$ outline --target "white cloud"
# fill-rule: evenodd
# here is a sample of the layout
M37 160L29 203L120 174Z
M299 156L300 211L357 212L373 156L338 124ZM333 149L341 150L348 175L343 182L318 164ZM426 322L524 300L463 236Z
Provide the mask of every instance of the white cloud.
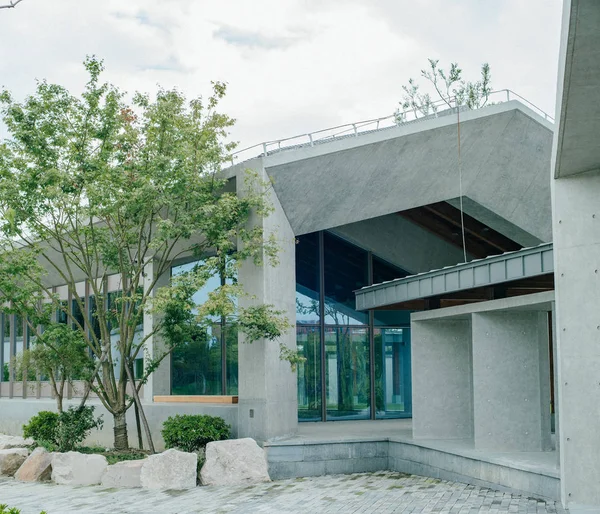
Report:
M227 81L230 89L223 108L239 121L232 134L243 146L352 121L391 114L400 98L400 87L410 76L416 77L429 56L458 61L473 75L485 59L491 63L494 87L510 87L548 111L553 111L561 8L560 0L505 0L501 2L429 0L414 2L395 0L257 0L251 3L246 0L126 0L24 0L16 9L0 11L0 83L21 96L33 90L34 78L46 78L80 91L86 77L81 64L87 53L105 58L107 78L127 90L155 91L157 85L177 87L191 96L208 92L211 79Z

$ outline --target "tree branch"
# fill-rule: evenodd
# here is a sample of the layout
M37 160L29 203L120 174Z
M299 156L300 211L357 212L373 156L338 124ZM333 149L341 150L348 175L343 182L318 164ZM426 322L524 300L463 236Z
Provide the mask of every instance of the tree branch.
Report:
M0 9L14 8L15 7L23 0L11 0L9 4L1 5L0 4Z

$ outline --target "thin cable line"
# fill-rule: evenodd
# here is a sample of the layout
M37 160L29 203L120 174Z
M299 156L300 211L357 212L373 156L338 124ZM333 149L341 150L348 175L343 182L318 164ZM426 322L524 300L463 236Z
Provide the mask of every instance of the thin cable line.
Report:
M460 124L460 108L457 100L455 96L455 100L457 112L457 126L458 148L458 160L459 182L459 199L460 213L461 225L462 241L464 262L467 262L465 231L464 221L463 200L462 175L461 141Z

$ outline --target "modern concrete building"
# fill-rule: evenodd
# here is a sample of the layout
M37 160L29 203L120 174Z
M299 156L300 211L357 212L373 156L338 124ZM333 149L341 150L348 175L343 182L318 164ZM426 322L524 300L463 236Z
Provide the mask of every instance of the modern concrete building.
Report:
M273 477L390 469L476 483L561 500L572 508L600 509L600 442L595 431L600 395L598 336L600 241L594 195L600 187L600 157L594 139L600 115L593 100L600 95L600 78L591 63L600 50L600 38L595 31L600 9L593 1L566 0L556 126L550 117L510 92L498 92L495 104L476 110L448 111L397 125L384 118L249 148L250 158L223 171L242 195L243 172L249 168L272 181L271 198L276 212L262 222L267 233L276 233L282 249L278 267L245 264L238 279L260 302L276 304L296 325L281 341L306 358L295 374L279 357L279 345L263 341L243 345L226 327L215 325L210 341L185 347L167 358L143 390L147 413L155 433L168 414L202 412L223 416L239 436L255 438L266 446ZM47 385L19 380L9 369L0 378L0 432L16 432L27 418L51 403ZM3 315L0 357L2 365L28 344L23 320ZM183 260L170 271L172 276L191 264ZM108 282L107 293L119 291L116 279ZM69 301L69 294L57 282L56 291ZM146 316L143 329L152 327L152 316ZM82 282L80 295L90 296Z

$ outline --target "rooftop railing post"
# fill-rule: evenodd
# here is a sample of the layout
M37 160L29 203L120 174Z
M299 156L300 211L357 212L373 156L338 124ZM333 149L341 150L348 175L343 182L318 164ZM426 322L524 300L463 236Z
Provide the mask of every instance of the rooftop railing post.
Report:
M507 101L510 101L510 90L507 89L506 91L507 97Z
M313 138L312 134L309 133L308 135L310 142L310 146L314 146Z
M267 156L267 143L264 143L262 144L264 156Z
M352 124L354 131L354 133L356 137L358 136L358 132L356 124Z

